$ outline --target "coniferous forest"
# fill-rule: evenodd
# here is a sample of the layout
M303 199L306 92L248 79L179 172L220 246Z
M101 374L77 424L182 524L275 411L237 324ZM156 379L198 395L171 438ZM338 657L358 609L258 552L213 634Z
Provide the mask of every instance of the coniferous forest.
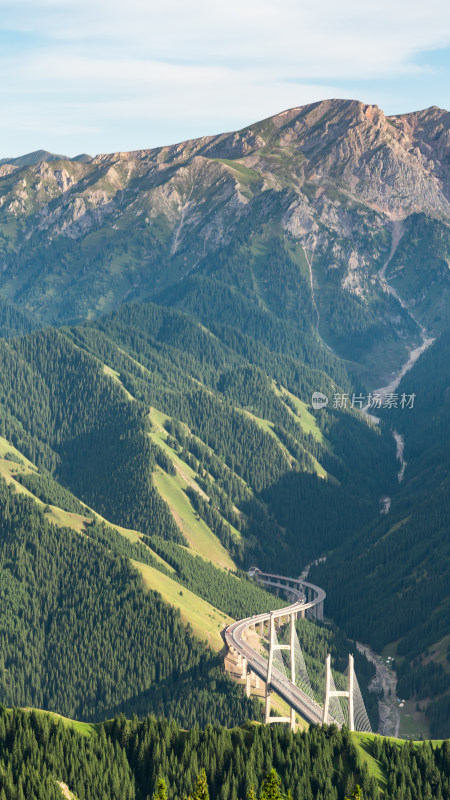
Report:
M408 544L411 530L420 531L443 505L429 490L414 527L406 512L415 485L394 493L396 469L388 416L377 429L361 421L353 410L326 409L311 415L297 398L313 390L319 372L298 365L294 374L281 368L286 355L277 359L277 377L271 380L261 367L264 357L257 341L248 340L245 349L212 336L188 316L150 303L124 308L98 323L60 330L40 331L4 342L0 350L2 369L1 435L23 455L14 478L47 506L55 506L87 518L87 537L123 559L130 558L175 575L174 579L234 619L275 606L275 600L264 596L241 573L239 593L232 589L235 579L187 548L188 542L174 512L173 499L157 490L159 474L175 480L186 469L191 476L182 492L195 517L203 522L241 569L255 562L290 574L334 544L334 558L318 568L317 583L325 585L334 617L351 638L368 638L376 649L399 637L398 688L405 697L447 696L449 675L444 667L432 663L424 669L416 649L417 638L410 632L419 603L424 612L425 642L436 642L446 629L447 605L433 613L435 601L444 601L447 584L446 563L438 547L426 555L428 561L436 553L434 593L416 591L411 579L417 563L424 564L426 539L413 550ZM17 675L11 676L3 702L35 704L85 719L100 719L104 713L157 711L174 714L179 723L218 721L207 708L207 677L195 690L203 699L194 712L186 703L187 685L175 693L163 668L141 665L146 677L132 679L124 697L119 682L115 688L55 690L41 684L56 680L43 674L27 684L26 649L15 653ZM395 616L380 611L378 572L373 573L377 604L373 603L370 563L358 572L365 587L347 581L348 552L355 554L360 546L362 559L377 559L394 569L393 586L405 585ZM243 700L225 701L232 689L222 677L219 682L223 718L234 724L244 721ZM421 362L417 380L420 389L447 346L442 336ZM418 436L435 446L421 427L427 419L420 407L407 434L415 453L422 453ZM432 735L445 735L447 723L445 706L429 704ZM109 522L142 532L141 544L133 543L103 523L95 522L96 514L102 514ZM395 494L390 518L379 519L379 496L386 488ZM437 424L445 427L445 407L432 397ZM379 544L368 554L360 537L362 529ZM366 693L366 700L374 715L377 698ZM386 536L398 519L401 524L395 537ZM29 459L40 471L24 469L24 459ZM410 460L412 476L421 469ZM438 363L439 374L445 374L446 364ZM345 387L350 379L340 374Z
M389 118L374 106L335 100L294 109L237 132L145 151L69 159L41 151L0 165L0 800L307 800L450 800L450 364L448 164L448 113L437 109ZM334 726L264 724L264 684L245 694L246 666L226 644L225 628L235 621L285 606L292 598L268 592L248 568L256 565L264 571L310 581L326 591L324 619L297 619L299 677L314 683L315 696L325 694L325 662L331 653L332 676L343 685L350 652L373 735ZM254 630L248 635L263 656L269 643ZM272 716L289 713L284 700L273 696ZM277 628L278 643L287 650L288 628Z
M77 719L100 720L121 711L128 713L153 711L173 717L185 726L215 722L227 725L239 724L248 717L260 717L254 701L248 701L222 671L219 658L193 637L174 610L155 592L145 592L139 577L126 558L102 547L95 536L81 536L70 530L50 525L32 501L17 495L0 481L1 516L1 577L0 592L2 612L0 625L1 657L1 695L5 704L46 708Z
M358 797L370 800L444 800L450 796L450 745L448 741L433 746L429 743L400 743L376 737L362 741L337 727L312 728L309 733L292 733L280 727L248 725L230 730L213 725L201 730L196 726L188 732L179 728L176 723L153 717L129 720L122 716L96 726L78 727L40 712L10 711L0 708L0 797L9 800L55 800L61 798L61 784L80 800L145 800L149 798L179 800L189 797L193 800L235 800L258 797L262 800L341 800ZM379 781L373 775L375 766Z

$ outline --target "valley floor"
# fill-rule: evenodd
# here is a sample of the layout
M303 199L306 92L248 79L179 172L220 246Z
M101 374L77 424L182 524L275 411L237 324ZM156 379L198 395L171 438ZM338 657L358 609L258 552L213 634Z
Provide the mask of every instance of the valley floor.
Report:
M379 699L379 712L380 716L379 731L380 735L391 737L399 738L400 728L400 712L397 704L396 693L397 680L395 671L387 665L384 659L373 651L369 646L358 642L357 645L360 652L364 653L368 660L374 664L376 669L376 674L371 682L369 687L372 691L383 692L383 696Z

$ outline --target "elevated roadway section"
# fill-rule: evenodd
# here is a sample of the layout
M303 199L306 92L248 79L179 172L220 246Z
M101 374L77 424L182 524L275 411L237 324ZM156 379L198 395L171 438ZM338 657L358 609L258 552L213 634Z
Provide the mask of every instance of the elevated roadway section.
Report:
M242 667L242 676L247 682L247 693L249 694L251 672L266 682L266 722L279 721L291 722L291 727L295 728L295 711L309 721L318 724L322 723L324 718L323 707L295 685L294 646L294 622L299 617L311 616L318 619L323 619L323 607L326 594L323 589L300 578L293 578L264 572L253 566L248 573L256 580L279 593L283 592L292 603L285 607L237 621L228 626L225 632L226 643L231 651L237 653L239 662ZM265 658L250 645L245 636L250 630L264 634L267 625L269 634L269 659ZM291 654L291 682L273 665L273 653L274 649L289 649ZM270 694L273 689L289 704L291 711L290 718L270 717ZM291 640L289 645L281 645L275 644L274 628L282 626L283 622L291 622ZM330 717L329 722L335 722Z

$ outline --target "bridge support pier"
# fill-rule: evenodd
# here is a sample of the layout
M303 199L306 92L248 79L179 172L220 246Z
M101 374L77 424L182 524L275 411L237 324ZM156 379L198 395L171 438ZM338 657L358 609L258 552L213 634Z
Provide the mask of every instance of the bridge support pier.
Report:
M251 694L251 672L249 668L247 668L246 679L246 694L247 698L250 698Z
M348 686L349 708L349 730L352 731L354 730L354 658L352 654L349 654L348 677Z
M290 616L290 656L291 678L291 683L295 685L296 681L295 666L295 637L296 631L295 629L296 613L292 613ZM295 714L295 710L291 705L290 712L290 727L293 732L295 732L296 726Z
M325 678L325 697L323 711L323 723L328 724L329 701L330 697L331 668L331 655L327 654L326 663L325 667L326 671Z
M270 717L270 710L272 685L273 657L274 651L286 649L290 650L290 660L291 682L295 684L295 622L296 616L295 612L290 614L288 618L290 621L290 643L286 645L275 644L275 627L277 619L281 622L281 618L275 616L273 611L270 616L269 625L269 653L266 682L265 703L265 723L268 724L272 722L289 722L291 730L295 731L296 724L295 715L295 709L290 707L290 717Z
M295 710L291 705L290 712L290 717L289 721L290 725L290 730L295 733L296 729L296 717Z
M354 658L352 654L349 654L348 671L348 678L347 691L341 691L331 690L331 655L328 653L326 661L325 696L323 711L323 723L328 725L329 719L329 702L331 697L347 697L349 714L348 726L350 731L354 730L354 700L353 696L354 686Z
M247 669L245 677L246 685L246 696L249 698L251 695L251 684L253 678L254 686L255 690L260 688L260 680L258 675L254 672L251 669L247 661ZM270 712L270 705L269 707L269 714Z
M270 700L271 690L270 685L266 683L265 700L265 724L269 724L270 720Z

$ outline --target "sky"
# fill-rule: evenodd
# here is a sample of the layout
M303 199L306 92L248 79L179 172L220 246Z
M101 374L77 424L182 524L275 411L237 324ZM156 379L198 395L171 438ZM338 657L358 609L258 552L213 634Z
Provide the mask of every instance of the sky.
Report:
M435 105L450 109L450 3L446 0L307 0L227 0L223 2L189 0L0 0L0 159L42 149L71 156L148 148L239 128L286 109L331 97L352 98L381 106L387 114L403 113Z

